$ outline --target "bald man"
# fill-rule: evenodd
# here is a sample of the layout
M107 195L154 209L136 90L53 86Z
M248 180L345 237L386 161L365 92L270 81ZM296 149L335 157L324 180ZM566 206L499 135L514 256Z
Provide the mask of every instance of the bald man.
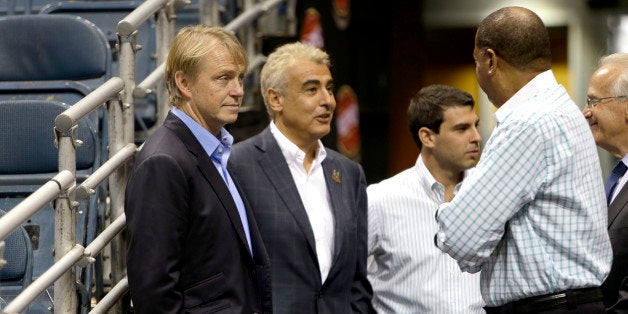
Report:
M506 7L492 13L481 22L476 33L474 55L478 83L498 110L495 114L497 125L486 145L483 155L474 172L469 175L452 201L441 205L436 218L439 224L436 245L455 259L462 270L472 273L481 271L481 292L489 313L605 313L600 286L610 270L612 254L606 227L607 214L599 161L594 141L586 121L563 87L558 84L551 70L551 55L548 33L542 21L533 11L520 7Z

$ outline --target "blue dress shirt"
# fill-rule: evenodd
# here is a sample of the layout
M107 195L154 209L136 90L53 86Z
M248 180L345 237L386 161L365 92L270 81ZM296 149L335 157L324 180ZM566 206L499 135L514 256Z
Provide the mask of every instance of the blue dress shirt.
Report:
M191 131L196 138L210 157L214 165L223 178L228 188L237 207L238 211L246 236L249 249L252 255L252 250L248 220L244 204L240 195L227 169L227 164L231 151L231 147L233 143L233 138L227 130L222 128L218 138L212 134L185 113L173 106L171 112L181 119Z

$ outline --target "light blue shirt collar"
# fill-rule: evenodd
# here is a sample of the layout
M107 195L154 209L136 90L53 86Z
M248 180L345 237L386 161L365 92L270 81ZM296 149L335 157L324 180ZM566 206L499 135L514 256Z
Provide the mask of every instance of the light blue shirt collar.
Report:
M181 119L191 131L200 143L208 155L214 160L222 163L227 161L230 154L231 147L234 141L233 137L226 129L222 128L219 134L218 138L185 113L176 107L172 107L171 112Z

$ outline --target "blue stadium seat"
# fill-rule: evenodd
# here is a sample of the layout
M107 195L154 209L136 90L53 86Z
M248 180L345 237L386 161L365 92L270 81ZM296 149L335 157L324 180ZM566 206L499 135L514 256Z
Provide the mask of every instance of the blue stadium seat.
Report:
M25 15L0 17L0 58L0 100L54 100L72 105L111 78L111 54L109 45L103 33L92 23L79 17L59 14L60 15ZM101 141L100 154L106 155L107 136L104 106L90 115Z
M8 302L7 295L15 294L30 284L32 280L33 264L33 251L30 239L25 229L21 226L11 233L5 240L5 246L4 259L8 262L0 271L0 298ZM7 212L0 209L0 218Z
M58 172L58 151L55 147L54 124L55 117L67 109L69 105L56 101L26 100L6 100L0 102L0 136L0 210L9 211ZM33 254L33 278L38 277L54 263L53 249L54 245L54 210L52 205L47 205L25 223L24 227L32 240ZM87 177L98 163L98 141L91 119L83 119L78 125L77 136L84 144L77 148L76 169L79 183ZM98 194L89 199L81 202L77 210L77 243L85 244L95 237L98 218ZM91 286L91 276L85 276L84 280ZM46 299L45 295L41 298Z
M27 232L23 227L19 227L5 239L5 259L7 263L0 271L0 295L2 295L3 288L10 286L19 286L21 289L29 285L32 280L33 254L30 239Z
M41 9L39 14L49 14L53 15L62 14L79 16L93 23L103 31L112 50L112 76L119 76L118 54L115 48L117 41L117 23L139 6L144 1L63 1L48 4ZM136 36L137 44L143 48L136 53L136 81L141 81L156 68L155 50L156 50L155 20L151 18L140 26ZM141 130L153 126L156 120L156 95L149 95L146 99L137 99L135 104L136 120L136 130Z

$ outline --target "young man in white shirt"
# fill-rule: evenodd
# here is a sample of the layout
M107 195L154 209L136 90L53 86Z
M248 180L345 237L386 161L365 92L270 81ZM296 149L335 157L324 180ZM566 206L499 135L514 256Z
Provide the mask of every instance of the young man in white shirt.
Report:
M480 292L479 274L470 274L461 272L455 260L434 246L434 234L439 229L434 217L439 204L452 200L462 183L466 171L475 166L479 159L481 137L477 129L479 119L474 110L474 100L468 93L453 87L442 85L431 85L420 90L412 99L408 111L409 128L420 153L414 166L386 180L368 187L369 256L368 277L373 287L373 306L380 313L483 313L483 303Z

